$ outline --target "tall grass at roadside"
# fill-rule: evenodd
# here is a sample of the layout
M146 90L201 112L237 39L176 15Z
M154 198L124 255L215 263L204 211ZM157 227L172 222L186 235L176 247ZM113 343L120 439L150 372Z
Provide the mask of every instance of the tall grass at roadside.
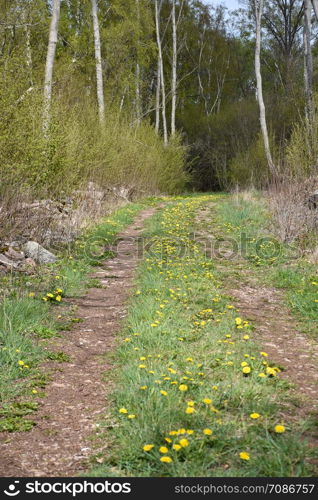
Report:
M275 377L279 370L265 352L261 352L253 335L253 326L241 316L228 297L224 296L211 260L202 253L200 247L191 237L196 212L205 202L218 200L218 196L204 196L176 201L150 220L146 235L150 240L144 261L140 264L135 294L129 308L128 318L113 359L116 369L112 416L100 424L101 438L106 425L105 439L109 440L109 432L112 427L111 446L97 459L105 465L94 467L88 475L103 476L252 476L300 476L309 473L310 467L305 460L310 454L301 438L301 429L281 420L280 409L283 402L289 400L287 383Z

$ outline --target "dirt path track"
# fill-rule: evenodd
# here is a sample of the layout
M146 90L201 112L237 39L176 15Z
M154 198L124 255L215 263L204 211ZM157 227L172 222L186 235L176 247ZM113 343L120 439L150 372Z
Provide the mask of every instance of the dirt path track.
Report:
M90 289L84 298L71 301L79 307L75 315L83 320L74 331L64 333L62 338L52 342L49 348L67 353L71 358L71 363L57 364L52 376L52 381L45 389L46 395L44 399L39 399L40 408L31 418L38 424L29 432L9 434L5 433L0 435L0 476L54 476L75 476L86 470L88 459L97 450L92 450L91 437L94 433L99 416L107 412L106 404L107 388L102 382L102 375L112 366L100 356L110 351L114 345L115 335L120 326L120 321L126 314L125 305L131 289L138 260L138 239L143 229L143 222L155 212L156 208L150 208L141 212L132 225L118 235L120 251L116 257L108 261L94 273L93 277L101 279L102 288ZM52 370L52 362L46 368Z

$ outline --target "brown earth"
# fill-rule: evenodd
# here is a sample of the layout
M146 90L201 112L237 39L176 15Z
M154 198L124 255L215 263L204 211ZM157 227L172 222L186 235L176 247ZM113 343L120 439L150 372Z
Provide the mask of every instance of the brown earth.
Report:
M100 449L93 448L92 437L98 433L98 419L107 412L107 397L111 387L102 382L103 375L111 370L111 364L104 355L111 352L116 342L115 337L126 314L125 306L131 290L138 261L138 238L142 232L144 220L154 214L156 208L150 208L141 212L132 225L118 235L118 242L116 246L117 256L98 268L92 277L100 279L103 287L90 289L84 297L73 301L77 306L76 316L83 320L74 331L63 333L62 338L51 341L49 346L50 350L63 351L71 357L71 363L55 363L50 384L45 389L46 394L44 399L38 399L39 409L31 418L37 424L31 431L11 434L3 432L0 436L0 476L4 477L75 476L87 470L88 459ZM52 361L43 367L46 371L52 369Z

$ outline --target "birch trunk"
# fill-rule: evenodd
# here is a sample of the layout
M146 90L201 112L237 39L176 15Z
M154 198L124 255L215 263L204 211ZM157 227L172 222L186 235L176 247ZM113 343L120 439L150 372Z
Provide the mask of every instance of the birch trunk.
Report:
M155 126L155 130L157 134L159 133L160 123L160 100L161 86L161 82L160 73L161 69L159 56L158 55L157 72L156 93L156 102L155 106L156 112Z
M171 136L175 135L176 129L176 123L175 125L176 115L177 83L177 36L176 13L176 0L172 0L172 34L173 48L172 67L172 71L171 92L172 96L171 111Z
M104 94L103 85L102 62L101 57L100 34L98 16L97 4L97 0L91 0L92 10L93 27L94 35L95 54L96 76L96 87L98 106L100 123L104 123L105 117L105 113Z
M266 112L263 97L262 81L260 56L261 48L261 23L263 11L263 0L254 0L254 8L256 27L255 61L255 71L257 87L257 97L259 108L261 130L262 134L265 152L269 169L272 174L275 172L275 167L272 158L270 149L267 125L266 118Z
M160 14L161 2L159 8L158 0L155 0L155 15L156 33L158 52L158 57L160 68L161 93L162 116L163 124L164 144L167 145L168 143L167 120L166 119L166 96L165 87L164 72L162 52L162 46L160 32Z
M139 48L138 46L140 42L139 40L140 20L140 7L139 0L136 0L137 19L138 33L137 41L136 58L136 111L135 109L137 125L139 125L141 121L142 110L141 107L141 100L140 81L140 77L141 73L139 59Z
M29 82L30 86L33 86L33 65L32 58L31 39L29 21L29 16L27 12L27 6L25 6L22 11L22 20L24 25L24 29L26 45L26 63L28 68L29 76Z
M58 29L60 14L60 4L61 0L53 0L52 9L52 16L49 35L49 40L47 54L45 71L44 92L43 126L43 129L46 135L48 130L50 121L50 112L52 96L52 84L53 72L55 57L58 33Z
M305 105L306 119L310 130L312 126L314 114L313 95L312 81L313 79L313 66L312 55L311 40L312 30L311 17L312 5L311 0L304 0L304 60L304 73L305 101L306 101Z
M315 13L316 20L318 21L318 0L311 0L312 5Z

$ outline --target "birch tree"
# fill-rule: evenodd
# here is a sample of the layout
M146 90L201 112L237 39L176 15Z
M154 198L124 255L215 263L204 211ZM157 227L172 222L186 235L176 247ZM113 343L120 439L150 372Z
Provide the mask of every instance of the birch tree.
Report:
M309 129L310 135L312 127L314 111L312 82L313 76L313 71L312 50L311 46L312 24L311 20L312 6L311 0L304 0L304 32L303 36L304 42L304 82L306 105L305 103L306 118Z
M172 70L171 93L172 97L171 108L171 136L175 135L176 127L175 121L176 117L176 105L177 93L176 95L177 89L177 33L176 10L176 0L172 0L172 40L173 44L172 65Z
M97 0L91 0L92 10L93 27L94 35L95 56L96 76L96 86L98 106L99 116L100 122L104 124L105 116L104 91L103 86L102 60L101 57L100 34L98 17Z
M53 71L55 58L56 48L58 37L58 30L60 15L60 8L61 0L53 0L52 5L52 17L50 26L48 47L47 52L45 71L44 92L43 126L43 129L46 135L48 130L50 121L50 112L52 96L52 85Z
M256 39L255 48L255 72L257 88L257 97L259 108L259 114L261 129L263 140L265 152L269 169L271 173L274 173L275 167L272 158L270 149L267 125L266 118L266 113L263 95L262 83L261 68L260 56L261 48L261 24L263 11L264 1L262 0L253 0L254 7Z
M136 120L138 125L140 125L142 112L141 99L140 80L141 74L139 58L139 47L140 39L139 41L140 21L140 7L139 0L136 0L137 20L137 31L138 35L137 36L136 59Z
M160 105L161 85L161 76L160 78L161 72L161 66L160 62L159 53L157 59L157 71L156 92L155 113L155 130L157 134L159 133L160 123Z
M318 20L318 0L311 0L311 1L314 11L316 19L317 22Z
M160 68L160 76L161 98L162 116L163 126L164 144L167 145L168 143L167 118L166 120L166 94L165 85L164 70L162 50L162 44L160 30L160 12L162 4L162 0L155 0L155 17L156 33L158 56L158 65Z

